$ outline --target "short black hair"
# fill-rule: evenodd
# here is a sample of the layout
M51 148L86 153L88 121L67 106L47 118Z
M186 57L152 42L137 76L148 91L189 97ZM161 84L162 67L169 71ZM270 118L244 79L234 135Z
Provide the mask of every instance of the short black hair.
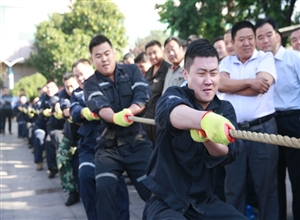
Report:
M170 41L174 40L179 46L185 47L187 46L187 42L185 40L181 39L180 38L175 36L170 36L172 37L168 37L165 41L164 44L164 48Z
M143 52L139 53L134 59L134 63L136 64L137 63L143 62L144 63L148 61L148 58L145 52Z
M45 85L47 85L51 83L54 83L57 87L57 82L55 80L51 79L47 80L47 81Z
M200 37L194 34L192 35L190 35L187 39L187 44L191 43L193 41L200 39Z
M224 37L223 36L220 36L216 37L213 41L212 45L216 44L214 43L219 41L221 40L224 40Z
M106 42L112 47L111 41L105 36L100 34L95 36L91 39L89 46L89 52L92 53L92 49L96 46L97 46Z
M67 72L69 73L65 73L63 76L63 82L70 79L70 78L74 78L75 77L73 73L71 72Z
M145 46L145 50L148 50L146 49L152 46L155 46L156 45L161 48L162 47L160 42L156 40L152 40L148 42Z
M235 37L238 30L239 31L241 29L245 28L249 28L253 30L254 36L255 34L255 27L251 22L245 20L238 22L237 23L233 25L231 32L233 41Z
M83 64L87 64L91 65L91 63L88 59L84 58L81 58L79 59L73 63L72 68L73 71L73 67L74 68L78 66L78 64L83 63Z
M259 19L256 23L255 26L255 30L265 24L268 23L272 26L275 32L279 31L278 30L278 26L276 22L273 18L269 17L267 17L263 19Z
M129 58L134 58L135 57L134 53L130 52L126 53L123 57L123 61Z
M219 58L218 54L216 50L210 42L206 39L198 39L200 40L196 40L190 43L186 51L184 59L184 67L188 72L192 64L196 56L197 57L216 57L219 63Z

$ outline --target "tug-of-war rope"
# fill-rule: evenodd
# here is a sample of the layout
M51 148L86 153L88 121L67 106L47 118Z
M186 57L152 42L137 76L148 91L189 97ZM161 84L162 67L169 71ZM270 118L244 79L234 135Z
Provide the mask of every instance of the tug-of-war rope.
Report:
M300 149L300 139L294 138L296 137L291 137L279 135L263 133L259 133L247 131L237 130L229 130L230 135L231 137L240 139L253 141L277 145L294 148ZM129 116L128 119L133 121L136 122L153 125L156 125L154 120L152 119L137 117L133 116Z

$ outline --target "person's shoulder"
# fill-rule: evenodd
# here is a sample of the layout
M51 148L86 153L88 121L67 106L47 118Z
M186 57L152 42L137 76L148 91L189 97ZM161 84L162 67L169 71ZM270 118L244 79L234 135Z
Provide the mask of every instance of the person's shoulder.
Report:
M258 51L257 52L257 57L260 58L269 57L274 58L274 57L273 53L269 51L265 52L261 50L260 50Z
M171 64L164 59L163 58L162 65L168 68L169 68L173 65Z
M98 71L95 71L94 74L93 74L89 77L86 79L85 79L83 84L89 83L99 80L97 78L99 77L100 79L101 75ZM98 77L96 76L99 75Z
M188 88L187 86L171 86L167 88L164 94L164 95L167 94L165 95L180 94L187 93L189 89Z
M127 70L134 70L138 68L136 64L117 64L117 66L116 67L120 70L124 69Z
M291 57L295 59L300 59L300 52L295 50L287 50L286 48L285 53L285 55L289 57Z

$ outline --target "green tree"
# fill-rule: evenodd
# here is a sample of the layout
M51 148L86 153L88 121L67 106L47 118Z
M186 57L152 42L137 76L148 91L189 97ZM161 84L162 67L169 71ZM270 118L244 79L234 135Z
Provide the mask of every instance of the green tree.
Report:
M89 58L88 46L91 38L95 35L100 33L106 35L111 41L115 49L120 52L127 44L126 29L125 31L124 20L125 18L116 5L110 0L91 0L89 1L76 1L70 8L70 12L62 14L55 13L50 16L48 21L41 22L37 27L37 30L35 34L34 51L30 56L26 63L34 66L35 68L49 79L55 79L60 83L64 73L71 71L71 67L74 61L80 58Z
M157 9L160 16L160 21L167 24L172 33L178 33L179 37L186 39L190 34L195 34L208 39L212 41L216 36L223 35L225 30L232 26L235 22L242 20L248 20L254 23L259 18L257 17L269 16L273 17L277 22L279 27L283 27L288 26L294 23L299 23L299 12L293 19L292 17L296 0L275 0L271 1L261 0L201 0L203 1L195 0L168 0L163 4L156 4L155 8Z
M39 96L37 89L42 87L46 84L47 80L41 73L36 73L29 76L22 77L17 83L15 83L14 87L11 92L15 96L19 96L19 91L22 89L24 89L26 96L30 99Z
M164 31L162 30L151 30L148 36L147 36L143 38L137 38L135 42L135 45L133 49L133 53L136 55L140 53L141 52L145 51L145 46L148 42L152 40L156 40L160 42L163 46L164 41L170 36Z

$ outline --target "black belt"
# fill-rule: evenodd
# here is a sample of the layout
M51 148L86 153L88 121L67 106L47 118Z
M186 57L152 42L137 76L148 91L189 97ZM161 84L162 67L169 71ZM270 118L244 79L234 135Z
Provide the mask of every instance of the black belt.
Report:
M266 122L275 116L273 115L275 114L272 114L265 116L254 120L249 122L238 123L239 128L242 129L250 128L250 127L258 125Z
M288 110L286 111L278 111L275 113L275 117L283 117L295 115L299 114L300 116L300 110Z

